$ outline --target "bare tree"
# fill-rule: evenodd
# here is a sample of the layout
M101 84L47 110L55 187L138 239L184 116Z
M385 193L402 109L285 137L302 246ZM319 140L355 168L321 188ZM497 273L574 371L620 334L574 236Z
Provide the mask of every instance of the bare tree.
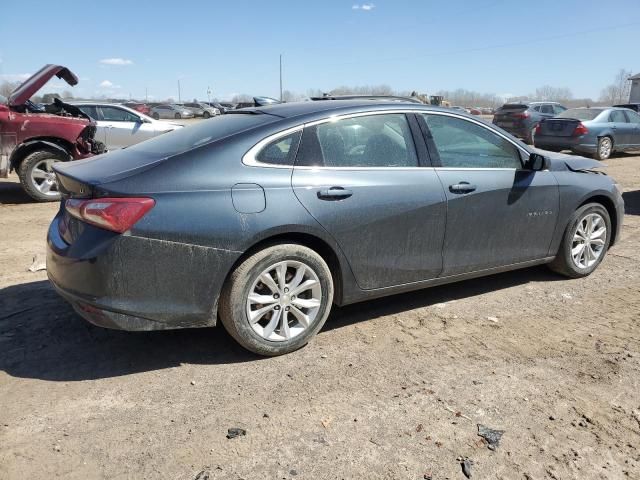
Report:
M247 94L237 94L236 96L235 94L231 100L232 103L248 103L253 101L253 97Z
M620 69L616 75L613 83L607 86L601 91L600 100L610 105L620 103L624 103L628 101L630 93L631 85L629 78L633 73L624 69Z
M572 99L573 95L570 89L566 87L557 88L548 85L544 85L544 86L537 88L535 94L533 96L536 100L547 101L561 102L565 102Z
M20 85L20 82L10 82L5 80L0 83L0 95L7 97Z

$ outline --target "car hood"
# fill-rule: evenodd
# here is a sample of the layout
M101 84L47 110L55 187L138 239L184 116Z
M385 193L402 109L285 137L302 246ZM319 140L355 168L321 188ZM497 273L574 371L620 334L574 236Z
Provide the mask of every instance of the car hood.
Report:
M75 86L78 82L77 76L66 67L58 65L47 64L18 87L11 93L8 99L9 106L18 106L22 105L28 100L50 80L54 76L64 80L71 86Z
M535 149L536 153L543 155L550 160L550 170L555 171L560 171L567 170L576 172L592 170L598 168L604 168L608 166L599 161L580 156L571 155L546 151L544 150Z

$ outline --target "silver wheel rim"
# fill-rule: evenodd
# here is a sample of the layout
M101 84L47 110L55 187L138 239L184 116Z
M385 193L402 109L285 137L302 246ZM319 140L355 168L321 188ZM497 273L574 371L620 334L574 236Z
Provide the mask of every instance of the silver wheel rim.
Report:
M312 268L302 262L290 260L286 260L272 265L265 269L254 281L250 289L246 304L246 312L248 321L255 333L265 340L283 342L296 337L308 329L314 322L320 310L322 303L322 289L318 276Z
M52 169L53 164L58 160L52 159L43 159L34 165L30 173L30 178L33 185L41 194L48 196L57 196L59 193L57 187L57 182L55 174Z
M606 224L602 216L596 213L590 213L585 216L579 221L573 236L571 253L575 266L581 269L587 269L594 265L599 259L603 253L607 236L607 229Z
M599 154L601 158L607 158L610 156L612 147L611 140L608 138L604 138L600 141L599 150Z

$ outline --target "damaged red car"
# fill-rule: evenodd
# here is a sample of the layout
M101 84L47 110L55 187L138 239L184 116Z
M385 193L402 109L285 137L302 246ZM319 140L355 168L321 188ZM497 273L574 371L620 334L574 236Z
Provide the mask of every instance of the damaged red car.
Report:
M7 99L0 97L0 178L6 178L11 171L16 171L27 194L37 201L54 201L59 199L60 195L57 188L56 177L51 167L56 162L81 159L104 152L104 145L94 139L96 128L94 122L79 109L56 98L52 104L37 105L30 101L31 97L54 76L66 81L71 87L78 83L78 77L64 66L48 64L43 67L12 92Z

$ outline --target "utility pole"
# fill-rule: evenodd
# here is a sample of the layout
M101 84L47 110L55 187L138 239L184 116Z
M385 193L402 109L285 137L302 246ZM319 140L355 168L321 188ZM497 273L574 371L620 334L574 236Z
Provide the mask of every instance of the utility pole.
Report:
M180 81L178 78L178 101L179 99L178 103L181 103L181 90Z
M211 102L211 94L212 92L210 87L207 87L207 89L208 101Z
M283 92L282 73L282 54L280 54L280 63L279 67L280 75L280 100L282 103L283 97Z
M145 87L145 103L148 103L148 89L149 88Z

